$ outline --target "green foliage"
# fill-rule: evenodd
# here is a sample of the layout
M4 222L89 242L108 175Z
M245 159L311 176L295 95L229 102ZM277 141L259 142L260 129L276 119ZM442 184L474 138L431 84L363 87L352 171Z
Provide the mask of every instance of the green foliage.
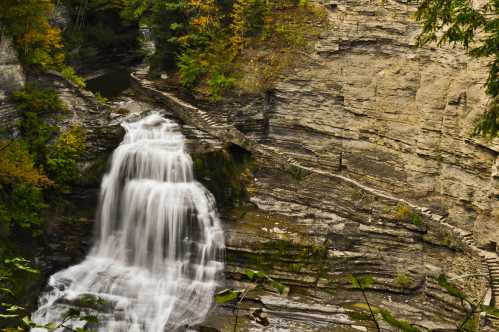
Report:
M412 283L410 278L407 274L400 272L398 272L394 280L397 285L401 288L408 288L411 284Z
M100 105L104 105L108 102L108 98L104 97L100 92L96 92L95 95L95 97L97 101Z
M384 321L388 323L391 326L399 330L399 331L408 332L420 332L421 330L415 327L407 321L396 319L389 311L385 309L381 309L380 311Z
M61 74L67 79L72 82L77 86L82 89L84 89L86 85L85 80L77 74L75 70L72 67L64 66L61 71Z
M279 294L283 294L286 290L286 286L274 280L265 273L262 271L255 270L251 270L247 269L245 273L248 278L252 281L256 281L258 283L269 283L272 288L272 289L276 290Z
M55 90L49 89L40 89L33 86L27 86L24 90L14 93L13 98L16 103L16 106L23 111L27 112L28 111L36 112L40 114L55 113L60 112L66 109L65 105L63 103L58 96Z
M38 228L41 218L41 212L46 206L43 201L42 192L42 188L47 187L52 185L52 181L45 176L40 170L36 168L35 163L24 142L10 140L12 141L0 141L3 147L0 154L0 238L5 238L16 227L38 233Z
M225 289L219 292L215 295L215 299L217 304L225 304L239 299L241 302L245 295L246 296L249 291L254 290L259 287L261 288L269 285L273 290L278 292L279 294L283 294L286 290L286 286L276 281L270 277L263 271L246 269L245 273L249 280L256 282L256 288L248 289L240 289L236 290L232 289Z
M370 314L372 320L376 326L377 330L377 331L381 331L375 315L377 308L374 308L370 303L368 299L365 290L369 287L375 282L375 280L372 276L356 277L353 273L350 277L351 282L354 289L359 289L362 294Z
M62 112L67 109L54 90L46 89L39 89L29 85L24 91L17 92L13 95L13 99L18 109L22 111L22 118L19 124L19 128L24 141L26 142L30 152L34 157L37 165L43 165L46 159L48 142L57 134L58 128L50 125L42 120L42 116Z
M33 235L40 234L41 214L46 207L44 200L44 195L55 183L59 189L72 181L76 175L76 163L85 149L85 135L81 128L77 126L73 127L59 135L59 129L46 123L43 118L53 116L65 110L65 106L54 91L27 87L26 89L14 94L13 99L21 113L22 117L18 125L22 137L15 140L0 140L0 195L0 237L7 238L15 229L29 231Z
M0 326L4 327L1 331L28 331L34 328L42 328L50 331L54 331L64 327L64 330L83 332L90 332L89 330L81 328L73 329L65 325L69 320L77 320L84 321L88 323L97 323L98 321L96 316L85 314L76 309L69 309L65 314L61 322L53 322L41 325L32 322L26 309L16 304L17 300L17 295L16 288L18 288L18 281L24 277L32 278L40 273L37 269L33 267L30 261L22 257L18 257L6 258L2 256L0 260L0 297L2 300L0 303ZM91 303L102 303L101 299L94 299Z
M223 291L217 292L215 296L215 300L217 304L225 304L233 301L239 298L241 294L243 294L245 290L243 290L224 289Z
M482 116L478 119L474 129L474 135L480 135L488 137L497 137L499 130L499 106L497 102L498 98L497 96Z
M22 257L15 257L13 258L8 258L4 259L4 264L12 270L13 269L17 269L18 271L22 271L35 274L39 273L38 269L33 268L30 261Z
M183 86L191 88L196 84L199 79L205 72L205 68L206 64L201 61L191 54L187 52L180 54L178 61L178 65L179 71L180 81Z
M399 221L410 222L415 225L420 226L423 222L421 212L413 208L406 204L399 203L393 212L393 217Z
M5 27L7 31L13 38L17 47L18 51L25 63L43 69L57 69L63 64L64 58L62 41L60 32L58 28L51 26L49 19L53 16L54 5L53 1L47 0L3 0L0 15L0 20Z
M86 138L83 129L79 126L74 126L62 133L61 133L51 148L48 156L46 165L49 176L52 179L57 183L61 185L71 182L75 177L77 173L76 164L83 153L85 149Z
M40 187L45 187L49 186L53 183L45 176L41 170L37 169L33 159L29 152L27 144L19 140L0 140L0 185L7 186L19 183L25 183Z
M481 311L487 313L487 314L497 318L499 318L499 309L491 306L485 305L480 305L480 307Z
M14 185L10 188L2 188L0 195L0 223L6 233L15 225L17 225L24 229L36 231L41 222L40 213L46 206L44 203L41 189L27 183L22 183Z
M351 274L350 279L353 288L361 290L364 290L370 287L375 281L375 279L371 276L357 277Z
M499 96L499 21L498 17L499 11L499 2L495 0L488 0L478 4L471 0L423 0L420 4L415 18L424 25L417 42L421 46L431 42L437 42L438 47L445 44L462 45L472 57L488 59L489 63L489 75L485 85L487 93L490 97L490 104L489 108L478 122L474 133L493 138L499 134L499 113L497 103Z
M21 257L5 258L1 252L2 256L0 260L0 297L2 300L0 304L0 323L5 321L11 323L8 325L19 326L24 326L23 319L27 313L23 307L15 304L17 297L16 290L17 282L21 277L36 274L40 274L38 270L32 267L31 262ZM14 331L14 329L8 329L4 331ZM19 330L24 332L24 328Z
M233 88L249 92L260 92L268 89L283 71L296 63L326 21L317 8L306 1L286 0L277 1L259 0L231 0L227 1L213 0L204 1L192 0L126 0L123 15L130 19L139 20L152 28L157 47L154 64L177 69L180 83L185 87L209 98L213 101L219 101Z
M224 93L227 90L234 87L235 83L235 79L231 77L228 77L223 74L217 73L211 77L208 81L208 87L209 95L212 101L217 101L221 100Z
M366 295L365 290L373 284L375 280L372 276L358 277L351 275L350 277L353 288L360 290L362 292L365 302L365 308L363 304L355 306L368 311L370 315L359 313L351 315L352 318L356 318L362 320L370 320L374 322L378 331L382 331L381 330L378 323L376 318L376 314L381 314L383 320L393 327L394 327L401 331L408 332L420 332L420 330L413 326L408 322L403 320L399 320L394 317L387 309L374 307L369 302Z
M450 283L446 276L442 273L437 279L439 286L446 290L448 294L460 301L466 313L464 318L457 326L457 332L474 332L479 330L479 313L484 312L495 317L499 317L499 310L489 306L482 304L483 299L473 300L462 291Z
M249 152L231 145L223 150L208 153L204 153L198 156L193 155L194 169L197 178L204 182L203 183L214 195L218 204L225 207L242 205L249 198L248 188L251 184L253 178L252 173L254 166L254 160L252 156Z
M231 13L232 22L230 27L232 31L231 43L232 45L232 50L234 54L238 54L244 46L247 36L254 36L262 32L265 22L265 18L271 8L266 0L234 0L233 9Z
M456 287L449 283L446 276L442 274L443 275L439 275L438 279L437 279L439 286L443 288L452 296L457 298L462 301L468 302L469 303L470 302L466 295Z

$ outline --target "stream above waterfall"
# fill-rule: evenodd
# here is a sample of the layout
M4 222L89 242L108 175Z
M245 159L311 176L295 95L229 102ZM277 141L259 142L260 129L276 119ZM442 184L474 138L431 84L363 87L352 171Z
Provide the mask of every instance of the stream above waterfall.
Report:
M122 143L114 151L109 171L102 180L95 244L83 262L52 275L49 280L49 290L40 297L39 308L33 315L33 320L39 324L61 321L69 308L76 306L86 314L96 315L98 319L96 330L109 332L142 331L150 332L173 331L201 323L211 308L218 275L223 269L224 239L213 196L201 184L194 180L191 157L184 151L184 138L180 132L177 124L156 114L152 114L138 121L122 123L126 133ZM100 302L96 311L95 305L82 306L82 299L90 297ZM73 320L64 324L73 328L85 326L85 321Z

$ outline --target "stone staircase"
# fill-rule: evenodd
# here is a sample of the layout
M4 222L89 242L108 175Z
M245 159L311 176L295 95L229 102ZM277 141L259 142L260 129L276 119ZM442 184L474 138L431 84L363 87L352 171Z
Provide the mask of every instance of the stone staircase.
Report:
M271 163L279 166L285 170L301 170L343 180L357 187L381 198L405 204L420 211L425 216L445 227L453 233L473 252L481 258L482 264L489 277L491 295L486 304L499 306L499 259L497 254L478 248L473 238L473 234L446 222L446 218L433 212L428 208L420 206L401 198L393 196L386 192L370 187L350 178L334 173L305 166L292 157L276 148L256 142L248 138L231 124L220 124L214 116L202 110L179 99L173 94L159 90L153 81L147 80L148 67L141 67L130 75L137 87L152 97L167 104L182 120L222 140L226 143L231 143L241 146L254 154L255 158L267 163Z

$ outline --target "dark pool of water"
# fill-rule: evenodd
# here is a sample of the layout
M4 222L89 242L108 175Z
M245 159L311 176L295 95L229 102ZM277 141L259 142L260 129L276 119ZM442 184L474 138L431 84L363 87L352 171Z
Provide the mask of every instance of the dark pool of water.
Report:
M103 96L109 99L119 96L122 92L130 87L130 71L124 68L120 68L108 72L103 75L86 81L86 88L94 93L98 92Z

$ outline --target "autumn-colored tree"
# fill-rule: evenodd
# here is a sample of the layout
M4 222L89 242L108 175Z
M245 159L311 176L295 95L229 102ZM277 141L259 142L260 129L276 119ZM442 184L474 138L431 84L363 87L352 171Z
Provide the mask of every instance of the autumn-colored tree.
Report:
M60 30L56 27L50 25L49 20L53 15L54 5L51 0L3 0L0 15L0 20L9 34L12 36L17 46L19 52L26 64L38 66L43 69L52 68L57 68L63 64L64 58L63 47Z
M51 148L47 158L47 171L50 176L57 184L62 185L67 183L73 180L77 173L76 165L85 149L86 136L84 130L78 125L76 125L60 134Z
M0 140L0 184L7 185L19 182L23 182L40 187L52 186L53 182L37 168L28 150L22 141L6 140Z
M263 0L236 0L234 3L231 15L232 20L231 27L232 34L231 41L232 53L237 54L244 45L245 38L249 35L259 32L263 28L267 14L270 9L270 5L269 1Z

